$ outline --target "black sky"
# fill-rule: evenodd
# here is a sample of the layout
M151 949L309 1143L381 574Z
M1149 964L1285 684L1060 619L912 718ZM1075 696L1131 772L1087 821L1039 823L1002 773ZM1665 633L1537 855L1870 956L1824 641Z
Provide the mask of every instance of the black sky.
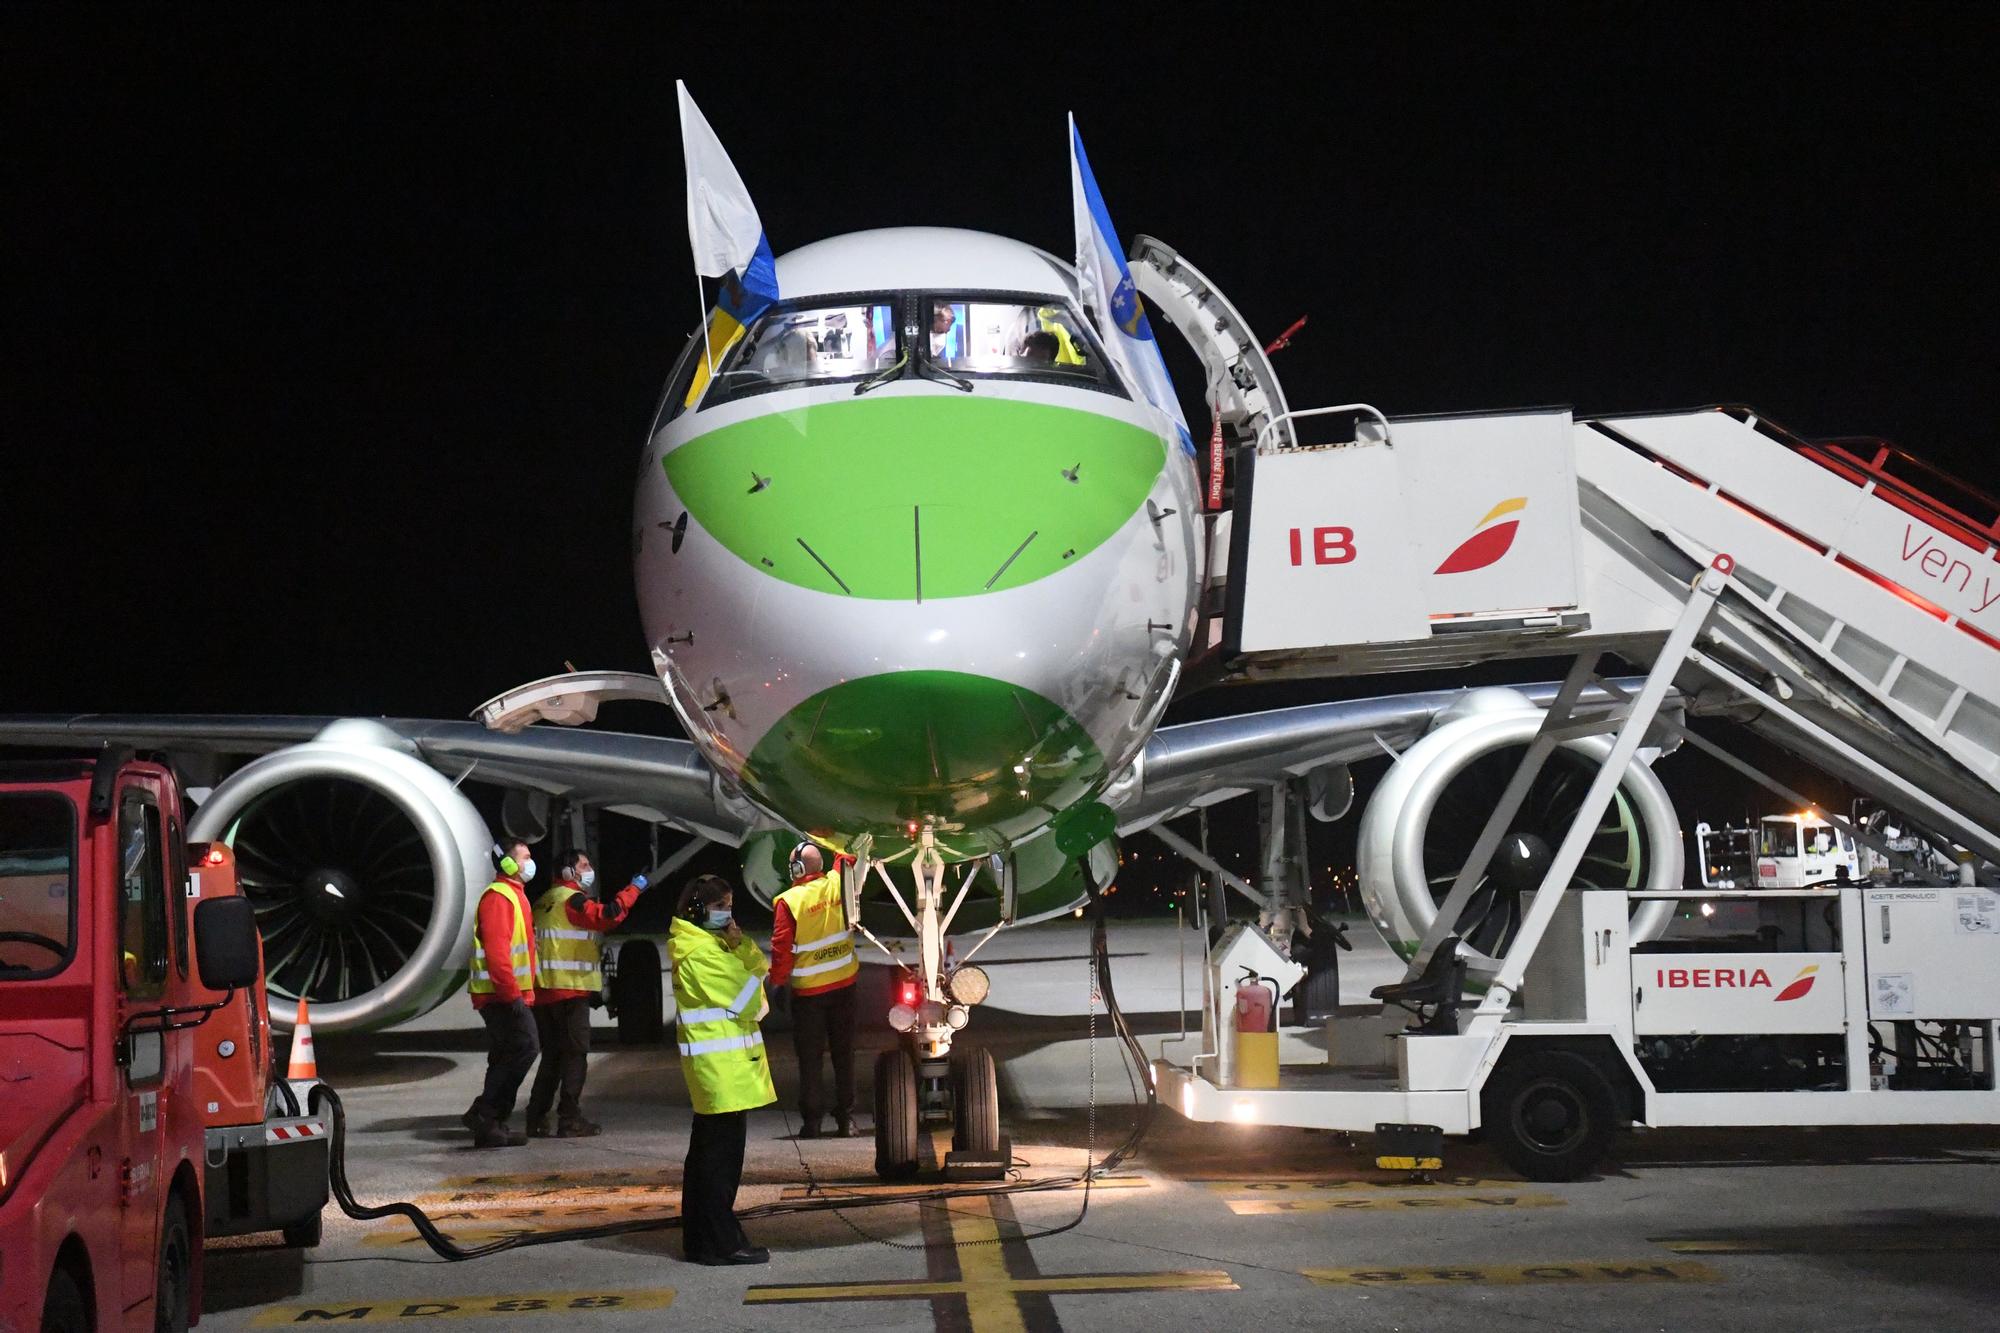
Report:
M1945 5L1736 9L1685 5L1314 7L1312 21L1227 8L1040 6L1038 23L1003 29L910 6L275 9L12 7L0 14L0 293L0 711L205 710L460 716L491 692L574 663L644 668L627 558L632 469L663 377L696 317L672 80L685 76L747 179L777 249L876 224L964 224L1070 250L1063 113L1075 109L1119 228L1161 236L1210 272L1261 332L1309 312L1308 332L1278 363L1294 405L1366 399L1393 413L1570 402L1583 412L1745 401L1804 434L1881 433L1993 487L1996 164L1990 9Z

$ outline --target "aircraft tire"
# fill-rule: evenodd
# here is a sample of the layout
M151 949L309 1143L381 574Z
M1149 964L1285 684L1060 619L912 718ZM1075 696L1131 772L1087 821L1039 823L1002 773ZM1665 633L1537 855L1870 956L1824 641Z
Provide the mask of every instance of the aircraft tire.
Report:
M915 1175L918 1168L919 1136L919 1116L916 1067L909 1051L900 1046L879 1053L875 1067L875 1105L876 1173L883 1181L904 1181Z
M652 946L634 943L621 948L614 982L618 1038L622 1045L660 1043L664 1034L664 991L659 956Z
M987 1153L996 1151L1000 1140L996 1069L990 1052L983 1047L964 1046L953 1049L951 1059L951 1083L954 1107L954 1150Z

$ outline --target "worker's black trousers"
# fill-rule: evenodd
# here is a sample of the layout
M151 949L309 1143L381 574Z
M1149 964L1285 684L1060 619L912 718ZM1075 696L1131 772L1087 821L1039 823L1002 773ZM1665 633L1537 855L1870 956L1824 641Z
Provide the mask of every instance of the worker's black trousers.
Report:
M540 1047L540 1058L528 1103L527 1116L530 1125L545 1118L555 1104L560 1124L567 1125L581 1118L580 1098L585 1081L590 1040L590 1000L588 996L536 1004L533 1011Z
M850 1122L854 1106L853 1042L857 986L852 984L814 995L792 994L791 1001L795 1052L798 1064L801 1114L806 1125L818 1125L827 1109L824 1097L822 1061L830 1050L834 1075L834 1101L831 1109L837 1122L844 1124Z
M691 1261L724 1257L749 1247L749 1242L733 1211L742 1173L747 1133L747 1111L738 1111L711 1115L695 1114L684 1168L682 1202L684 1255Z
M475 1115L503 1124L512 1113L520 1086L534 1065L538 1051L537 1029L528 1004L517 1002L491 1002L479 1011L487 1031L488 1059L483 1089L472 1108Z

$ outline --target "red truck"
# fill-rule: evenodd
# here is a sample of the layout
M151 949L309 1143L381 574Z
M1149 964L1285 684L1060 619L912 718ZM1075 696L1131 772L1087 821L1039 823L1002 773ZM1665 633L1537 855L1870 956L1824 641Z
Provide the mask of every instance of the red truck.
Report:
M168 766L119 753L0 762L0 1332L184 1329L200 1318L204 1238L260 1230L283 1230L288 1244L315 1243L328 1190L326 1126L319 1117L299 1116L282 1081L274 1080L255 912L237 890L233 855L224 844L185 844L181 790Z

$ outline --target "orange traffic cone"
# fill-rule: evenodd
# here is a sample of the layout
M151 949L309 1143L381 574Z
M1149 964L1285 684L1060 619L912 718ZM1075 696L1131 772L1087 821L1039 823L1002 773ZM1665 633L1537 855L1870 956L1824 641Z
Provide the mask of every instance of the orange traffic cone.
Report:
M318 1080L312 1033L306 998L300 996L290 1050L290 1060L287 1075L288 1081L307 1080Z

